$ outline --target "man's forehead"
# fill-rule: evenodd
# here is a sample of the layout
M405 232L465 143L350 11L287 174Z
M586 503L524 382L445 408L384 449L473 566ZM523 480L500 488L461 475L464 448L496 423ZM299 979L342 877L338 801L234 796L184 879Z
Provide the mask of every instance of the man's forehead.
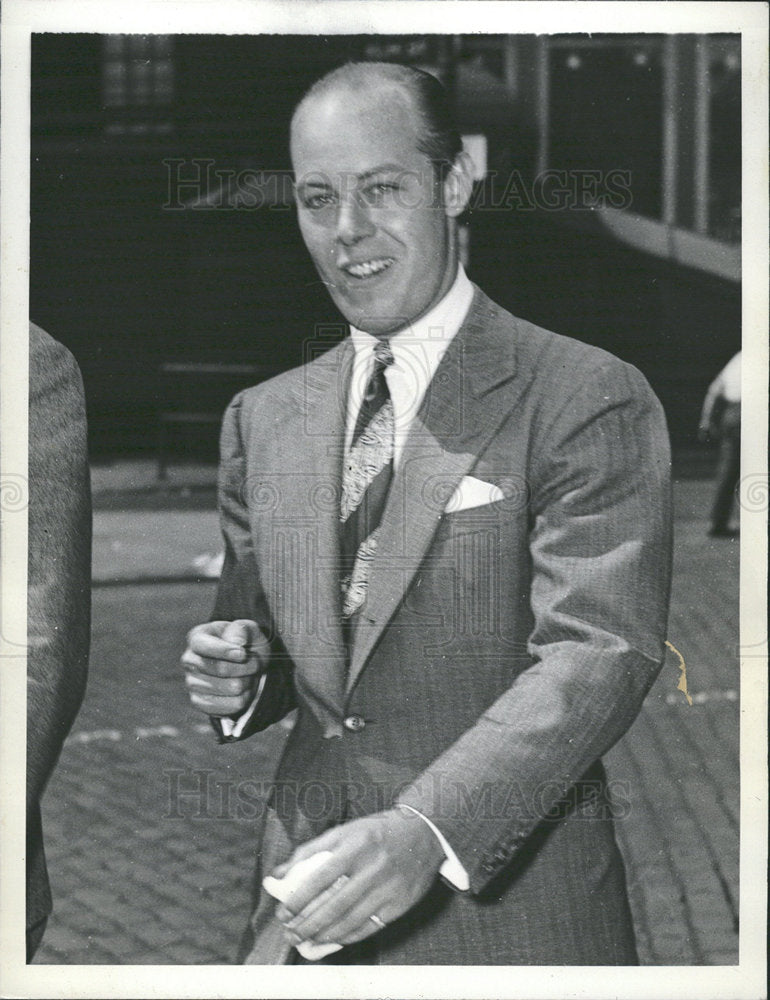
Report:
M339 109L359 108L375 117L389 107L398 107L410 113L415 112L414 99L411 92L402 82L375 73L365 74L352 78L341 77L326 84L322 84L318 90L312 90L303 98L298 107L296 117L300 117L306 110L311 110L314 117L333 114Z
M364 162L367 156L373 156L377 162L399 161L416 150L419 121L411 100L402 88L389 82L385 90L377 90L367 87L354 91L346 85L337 85L305 98L297 110L291 124L291 153L293 162L322 159L336 165L347 156L352 159L359 158L361 171L375 165Z

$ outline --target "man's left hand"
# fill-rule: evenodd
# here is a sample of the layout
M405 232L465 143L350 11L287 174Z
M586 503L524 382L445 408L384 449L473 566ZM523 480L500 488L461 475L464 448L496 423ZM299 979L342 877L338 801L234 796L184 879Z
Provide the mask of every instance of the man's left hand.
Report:
M432 885L445 858L441 845L429 827L418 815L394 809L343 824L302 845L285 864L278 866L272 874L281 879L295 863L323 851L332 851L332 857L303 883L286 903L279 906L276 913L294 944L302 942L352 944L381 930L380 924L370 918L374 915L385 924L391 923L417 903Z

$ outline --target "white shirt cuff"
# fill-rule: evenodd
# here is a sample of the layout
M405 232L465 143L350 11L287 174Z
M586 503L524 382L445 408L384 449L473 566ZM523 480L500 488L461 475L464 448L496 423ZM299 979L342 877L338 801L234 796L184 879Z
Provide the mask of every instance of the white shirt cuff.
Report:
M247 724L254 712L264 689L267 677L266 671L260 678L256 692L252 701L244 713L236 719L223 716L220 720L223 736L230 738L237 738L241 736Z
M409 805L399 803L399 808L407 809L421 818L430 828L437 838L446 856L446 860L441 864L440 874L456 888L461 891L468 891L470 887L470 882L468 874L464 867L444 836L436 826L423 814Z

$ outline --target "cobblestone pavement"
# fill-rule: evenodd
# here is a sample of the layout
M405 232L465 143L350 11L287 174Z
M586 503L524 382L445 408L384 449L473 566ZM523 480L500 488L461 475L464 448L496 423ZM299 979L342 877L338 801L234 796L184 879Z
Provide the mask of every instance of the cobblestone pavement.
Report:
M739 752L738 543L705 539L705 521L679 522L677 528L669 641L684 658L691 704L677 687L681 674L678 656L670 650L663 670L631 730L606 758L611 779L627 782L629 808L627 818L617 823L618 836L625 856L641 961L658 964L735 964L738 959Z
M212 551L212 515L167 511L143 520L133 512L96 517L94 624L90 681L86 698L44 800L44 822L55 908L36 963L212 964L232 962L248 909L257 817L286 729L278 726L240 745L216 746L206 721L188 706L177 661L187 628L208 616L215 584L191 579L194 555ZM738 546L736 541L706 539L705 508L711 487L691 481L678 484L676 566L669 640L685 660L691 706L678 688L679 660L673 650L631 733L608 755L609 770L627 805L616 827L626 861L642 961L648 964L735 964L738 958ZM175 564L167 546L159 551L153 540L167 529L186 539Z

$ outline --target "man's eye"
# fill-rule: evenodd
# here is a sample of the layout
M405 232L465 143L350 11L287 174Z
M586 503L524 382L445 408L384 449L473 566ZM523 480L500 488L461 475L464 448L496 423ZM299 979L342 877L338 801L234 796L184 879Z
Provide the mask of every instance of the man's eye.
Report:
M329 206L334 203L334 197L330 194L316 194L303 197L303 203L306 208L313 210L321 209Z
M378 182L367 187L364 192L369 200L378 200L394 192L399 187L395 182Z

